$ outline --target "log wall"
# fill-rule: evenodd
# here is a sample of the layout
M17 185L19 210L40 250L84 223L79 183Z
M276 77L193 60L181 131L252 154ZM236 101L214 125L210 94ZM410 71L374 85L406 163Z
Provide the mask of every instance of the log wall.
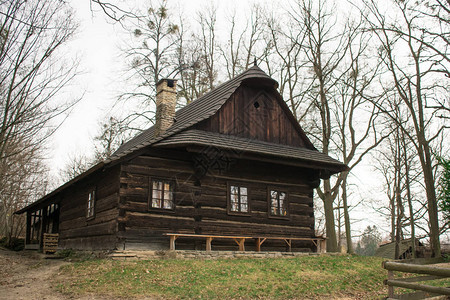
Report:
M310 174L304 169L258 162L236 160L232 162L227 170L216 170L212 168L200 178L196 177L193 163L195 154L190 154L184 151L164 150L163 152L142 155L122 165L120 180L119 229L118 236L125 249L169 249L169 239L163 233L189 233L219 235L306 237L314 237L313 190L307 183ZM148 209L149 182L152 177L176 181L175 196L175 210ZM250 214L244 216L228 213L227 207L228 203L227 194L228 183L235 183L248 187L249 193ZM271 185L289 192L289 218L273 218L268 215L268 189ZM177 240L177 249L205 249L204 241L181 238ZM232 240L213 240L213 250L236 250L237 247ZM283 250L287 247L283 241L267 241L262 246L263 250ZM310 250L314 248L311 242L294 241L293 246L294 251ZM246 248L250 250L255 249L255 245L247 241Z
M113 168L98 171L65 190L61 197L59 234L59 246L62 248L69 248L83 250L116 249L117 243L117 224L119 193L119 175L120 165ZM95 189L95 214L93 218L86 218L88 194L93 189Z

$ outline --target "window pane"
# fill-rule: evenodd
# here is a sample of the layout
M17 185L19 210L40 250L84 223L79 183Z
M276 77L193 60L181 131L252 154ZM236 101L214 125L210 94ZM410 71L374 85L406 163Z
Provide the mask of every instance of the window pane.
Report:
M152 195L152 199L161 199L162 197L162 191L157 190L153 190Z
M273 215L277 215L277 210L276 206L272 206L271 209L271 214Z
M238 211L238 204L234 202L234 203L231 204L231 211Z
M164 200L164 208L167 209L172 209L173 207L173 201L169 200Z
M241 199L241 204L247 204L248 200L247 202L247 196L241 196L240 201Z
M170 185L170 183L169 182L165 182L164 185L164 191L170 191L171 190Z
M152 207L155 208L161 208L161 200L157 199L153 199L152 202Z
M277 197L277 191L271 191L271 199L276 199Z
M280 191L279 196L280 201L285 199L286 194L287 193L281 192Z
M156 181L153 181L153 185L152 188L153 190L158 189L158 183L160 182Z
M248 212L248 208L247 204L241 204L241 212Z
M279 215L284 215L284 204L283 199L282 201L280 196L279 205Z
M247 188L245 187L241 187L240 190L240 194L243 195L247 195Z
M238 196L236 194L232 194L230 195L231 199L230 198L231 202L232 203L237 203L238 201Z
M238 187L234 186L231 186L231 194L234 195L238 195Z

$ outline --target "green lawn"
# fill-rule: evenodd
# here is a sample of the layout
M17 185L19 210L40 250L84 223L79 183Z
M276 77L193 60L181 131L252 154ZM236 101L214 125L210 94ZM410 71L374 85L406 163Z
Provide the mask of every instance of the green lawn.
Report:
M350 256L311 256L288 258L264 259L183 260L114 261L110 260L91 260L67 265L61 269L61 275L56 283L59 291L73 295L94 294L115 297L130 297L143 296L159 298L204 299L256 299L286 299L331 298L347 297L354 298L376 298L386 294L386 289L382 283L386 276L386 271L381 268L382 258Z

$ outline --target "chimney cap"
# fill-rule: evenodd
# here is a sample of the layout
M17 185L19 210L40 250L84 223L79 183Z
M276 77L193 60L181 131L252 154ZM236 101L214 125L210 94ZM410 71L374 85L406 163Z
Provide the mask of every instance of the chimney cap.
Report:
M170 87L174 87L176 85L177 79L171 78L164 78L160 79L157 83L156 86L159 86L162 82L166 81L168 82L168 86Z

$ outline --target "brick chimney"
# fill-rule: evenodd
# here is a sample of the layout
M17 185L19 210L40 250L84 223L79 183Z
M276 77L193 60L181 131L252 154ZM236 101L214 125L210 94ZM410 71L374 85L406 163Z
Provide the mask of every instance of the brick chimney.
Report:
M163 134L167 129L173 125L175 116L175 110L177 94L176 89L176 84L177 80L173 79L161 79L156 85L156 116L154 136L158 136Z

